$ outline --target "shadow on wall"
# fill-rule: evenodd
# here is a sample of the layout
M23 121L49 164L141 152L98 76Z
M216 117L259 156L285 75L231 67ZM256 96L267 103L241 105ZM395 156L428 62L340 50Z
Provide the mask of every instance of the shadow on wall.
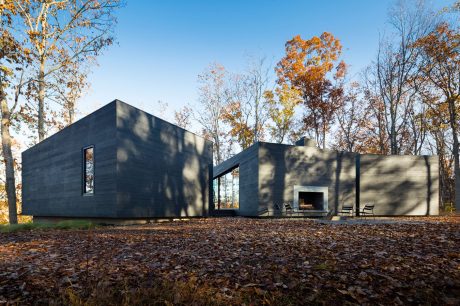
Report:
M352 153L323 150L311 147L295 146L289 146L263 143L259 152L259 188L261 203L260 202L261 209L274 209L275 204L286 202L292 203L294 199L293 188L294 185L308 186L327 186L329 191L329 209L336 213L344 203L354 203L355 199L355 154Z
M439 197L438 164L436 155L432 157L424 156L395 156L361 155L361 179L360 190L361 206L367 203L375 203L374 213L378 215L438 215L439 204L438 197Z
M212 165L212 158L211 143L194 134L125 104L119 104L117 113L118 141L117 161L118 185L117 208L118 214L122 216L129 215L143 217L147 216L152 217L198 216L207 215L207 210L209 199L209 170Z

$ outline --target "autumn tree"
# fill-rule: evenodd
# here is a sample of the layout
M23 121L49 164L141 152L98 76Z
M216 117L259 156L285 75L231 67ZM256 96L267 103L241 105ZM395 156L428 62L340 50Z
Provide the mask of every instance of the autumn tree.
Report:
M425 115L426 121L426 128L430 137L427 137L428 153L437 155L439 159L440 200L441 202L441 207L446 207L446 204L452 204L455 200L455 187L454 164L454 156L452 153L452 138L449 121L449 114L448 105L440 101L441 97L434 91L428 89L425 93L425 101L427 108Z
M269 116L271 121L269 128L270 135L273 141L277 143L284 143L289 135L293 133L295 129L294 128L296 122L295 111L297 107L302 101L300 91L294 88L289 87L286 83L275 89L275 91L266 91L264 95L267 102Z
M76 62L86 61L88 57L98 56L102 50L113 42L113 28L116 21L113 13L122 3L118 0L47 1L33 0L15 0L16 7L22 22L22 27L28 40L27 45L32 51L32 58L36 72L36 84L37 91L36 95L38 114L37 122L39 142L45 138L45 101L49 88L50 76L55 72L63 69Z
M452 152L454 160L455 190L460 190L460 172L459 149L459 123L460 93L460 32L459 28L453 28L446 23L443 23L437 26L435 30L415 42L414 47L422 52L423 59L420 65L421 72L428 81L433 91L437 93L441 98L439 102L434 104L434 109L439 110L445 109L450 127L450 131L452 138ZM455 199L457 211L460 210L460 196L456 195Z
M10 225L17 223L17 202L16 191L15 168L15 163L12 152L12 143L11 130L15 114L18 107L19 99L23 88L25 84L24 73L24 67L27 63L28 59L28 50L23 48L20 42L14 37L12 20L17 11L13 2L6 0L0 0L0 95L1 127L2 155L5 165L5 186L8 204L9 218Z
M341 54L342 46L339 40L330 33L325 32L319 37L314 37L305 41L298 35L286 43L286 55L278 64L276 68L279 84L285 84L300 91L305 109L304 125L308 129L313 129L315 137L317 142L322 148L326 148L326 135L329 131L334 119L334 115L338 107L339 102L343 93L343 82L346 71L346 66L344 62L338 60Z

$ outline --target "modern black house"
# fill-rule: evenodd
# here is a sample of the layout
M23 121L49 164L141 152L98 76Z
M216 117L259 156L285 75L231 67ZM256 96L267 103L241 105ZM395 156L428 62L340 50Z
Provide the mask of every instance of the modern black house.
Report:
M293 210L305 216L323 216L328 214L335 215L342 211L343 205L354 206L354 213L360 212L366 203L374 206L374 215L437 215L439 208L439 164L437 156L391 156L351 153L317 148L315 142L304 138L293 145L289 145L259 142L215 167L213 173L214 200L210 209L213 214L249 216L277 215L279 206L289 202Z
M62 130L22 153L23 215L34 215L34 220L46 219L79 218L137 220L155 218L193 217L208 215L210 196L209 182L212 171L212 143L188 131L149 114L118 100L116 100Z
M337 215L345 205L352 205L357 213L366 203L374 204L375 215L438 215L439 195L438 158L434 156L389 156L362 154L319 149L314 142L303 138L293 145L259 142L213 168L212 163L212 143L192 133L120 101L115 100L22 153L23 213L34 216L34 220L57 220L65 218L87 218L109 221L143 221L151 219L231 215L258 217L280 215L279 206L289 202L293 210L304 216Z

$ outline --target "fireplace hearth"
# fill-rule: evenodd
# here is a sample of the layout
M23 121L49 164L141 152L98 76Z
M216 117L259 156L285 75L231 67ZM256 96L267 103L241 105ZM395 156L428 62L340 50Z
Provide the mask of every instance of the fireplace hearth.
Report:
M318 186L300 186L296 185L294 188L294 201L293 205L294 209L301 211L320 212L328 212L328 187Z

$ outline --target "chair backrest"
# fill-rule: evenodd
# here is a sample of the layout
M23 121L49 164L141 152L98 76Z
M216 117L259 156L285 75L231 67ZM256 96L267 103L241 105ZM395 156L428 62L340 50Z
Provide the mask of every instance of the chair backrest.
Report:
M364 205L363 210L373 210L375 205L373 204L365 204L365 207Z
M354 205L349 205L345 204L342 206L342 210L352 210L354 207Z
M283 203L285 209L288 210L293 210L293 208L290 203L284 202L286 203Z

